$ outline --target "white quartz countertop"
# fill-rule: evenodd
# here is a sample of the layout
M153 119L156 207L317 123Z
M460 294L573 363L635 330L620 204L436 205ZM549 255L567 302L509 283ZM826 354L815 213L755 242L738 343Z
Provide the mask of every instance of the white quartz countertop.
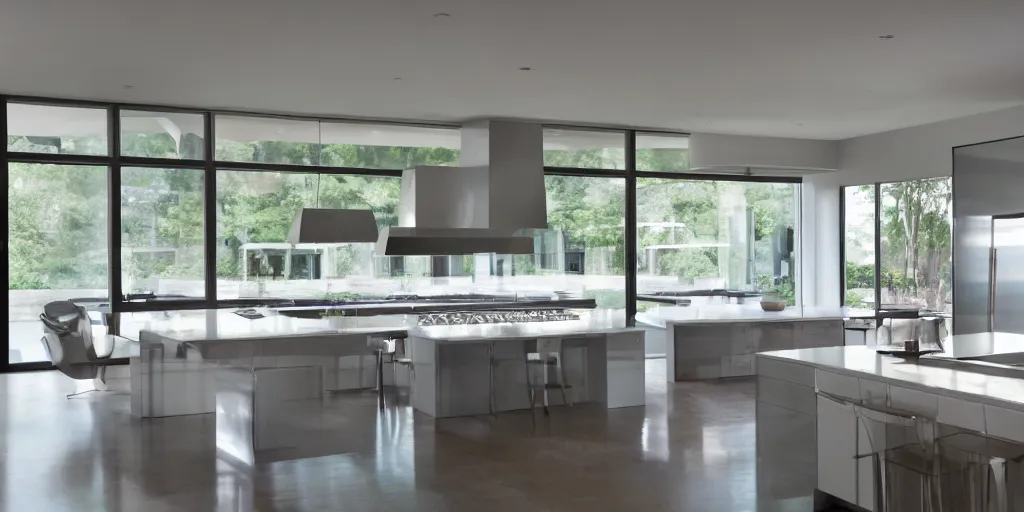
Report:
M672 306L652 308L637 315L637 322L658 327L664 327L671 324L697 324L753 322L783 322L806 321L834 319L839 320L843 318L843 311L839 308L790 307L778 312L763 311L759 304L751 304L695 306L686 307Z
M141 314L132 317L133 326L128 330L138 330L141 341L157 341L175 344L210 341L238 341L273 338L301 338L313 336L357 336L406 334L442 341L467 341L578 337L613 333L641 331L641 329L626 326L624 311L594 310L583 313L580 320L523 323L415 326L417 315L400 315L369 317L332 317L309 319L278 315L271 310L259 310L267 315L263 318L249 319L237 315L233 309L192 310Z
M405 316L361 317L330 317L314 319L298 318L275 314L270 310L259 310L266 317L254 319L245 318L236 314L234 309L212 309L164 312L133 317L130 330L138 329L140 339L158 337L165 341L184 342L242 340L250 339L297 337L320 335L363 335L395 333L404 333L407 329ZM126 327L122 321L122 333Z
M1024 379L983 374L959 369L921 365L900 358L877 354L876 347L864 346L845 346L787 350L759 353L758 357L772 358L816 367L825 370L857 377L883 381L902 386L1018 410L1024 410ZM948 352L959 357L1024 352L1024 336L1006 333L984 333L952 336L946 342Z

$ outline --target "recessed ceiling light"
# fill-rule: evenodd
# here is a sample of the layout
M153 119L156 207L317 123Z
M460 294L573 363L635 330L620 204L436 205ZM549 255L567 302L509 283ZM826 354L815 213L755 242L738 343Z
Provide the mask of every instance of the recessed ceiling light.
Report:
M518 69L521 71L531 71L532 69L532 67L525 66Z
M134 86L132 85L123 85L123 88L127 90L130 90L134 88Z
M438 18L445 18L450 17L452 16L448 13L444 12L438 12L433 15L433 17Z
M887 34L885 35L881 35L877 38L885 40L893 39L894 37L895 36L891 34Z

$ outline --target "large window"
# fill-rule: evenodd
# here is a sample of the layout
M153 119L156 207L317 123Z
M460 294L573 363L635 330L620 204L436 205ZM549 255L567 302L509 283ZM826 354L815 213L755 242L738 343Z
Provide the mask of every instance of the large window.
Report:
M216 120L216 159L222 161L282 164L401 170L421 165L455 165L459 162L460 132L455 129L445 128L333 122L303 121L287 119L217 115Z
M400 178L288 172L266 172L222 170L217 172L216 202L217 206L218 259L217 263L218 299L258 297L328 299L350 298L354 296L385 296L392 292L387 258L375 258L370 243L315 244L287 244L286 239L295 216L304 207L372 209L379 227L396 225Z
M199 298L205 297L204 276L203 219L203 169L122 168L121 173L120 195L121 199L121 265L123 294L153 294L159 296L181 296Z
M458 129L425 127L348 123L333 123L323 122L321 126L321 165L373 169L407 169L421 165L458 165L462 138Z
M107 131L107 109L52 106L30 104L8 103L7 108L7 147L9 151L56 154L93 155L108 155L109 151Z
M547 176L545 180L547 203L548 230L537 236L537 255L520 259L532 259L524 269L517 266L517 273L538 276L534 281L534 290L547 292L555 296L595 299L600 308L625 309L625 179L575 176Z
M103 167L10 163L7 170L8 198L9 363L48 361L40 341L43 332L38 317L47 302L75 298L102 298L107 296L108 281L107 169Z
M315 121L302 121L286 119L240 116L217 115L215 121L215 158L220 161L265 163L299 165L317 165L319 161L319 123Z
M688 136L618 129L543 127L543 141L548 229L534 230L534 255L379 256L371 243L290 244L287 235L302 208L371 209L379 228L397 225L402 170L421 165L459 165L462 132L455 127L266 116L76 102L43 105L30 98L5 103L8 194L10 362L43 361L38 315L46 301L83 298L93 313L217 306L217 301L250 298L337 299L475 294L540 298L593 298L599 307L631 313L639 303L626 292L653 295L700 289L758 290L795 302L799 183L765 183L756 178L732 177L730 181L690 174ZM886 186L886 205L906 228L886 230L882 254L893 283L884 300L940 303L948 253L934 220L948 214L932 196L940 193L935 185L915 191ZM848 252L858 263L873 256ZM636 211L627 210L635 190ZM860 294L867 302L873 290Z
M799 184L684 180L638 178L637 188L638 294L640 310L646 307L643 295L671 298L674 292L709 290L757 291L776 296L791 305L795 304L797 258L796 237Z
M844 305L857 309L873 309L875 300L875 187L872 185L843 187L844 249Z
M638 171L677 172L684 172L690 169L689 156L689 137L676 134L644 133L636 133L636 166Z
M895 307L944 312L951 312L951 234L952 191L950 177L894 183L884 183L880 185L881 205L881 308Z
M204 144L205 132L203 115L199 114L168 112L157 112L122 110L120 114L121 136L121 154L125 156L201 160L205 158L205 148Z
M845 305L853 307L872 307L877 310L916 310L951 313L952 307L951 273L952 187L950 178L934 178L856 187L844 187L844 201ZM874 290L875 252L880 265L878 290ZM878 245L874 240L874 225L879 226ZM873 218L876 207L880 212L880 219Z
M545 128L543 132L544 165L554 167L621 170L625 170L625 133L621 131L605 131L552 128Z

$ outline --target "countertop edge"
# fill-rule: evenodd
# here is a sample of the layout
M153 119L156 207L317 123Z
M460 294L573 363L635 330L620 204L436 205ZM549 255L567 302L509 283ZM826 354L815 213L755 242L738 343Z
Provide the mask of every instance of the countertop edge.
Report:
M142 332L147 332L151 336L159 337L163 341L167 341L179 343L210 342L247 342L273 339L296 338L306 338L324 336L393 336L408 335L411 330L404 328L357 328L358 330L349 331L345 329L339 329L319 331L292 333L285 335L275 335L261 334L257 335L221 338L191 339L186 340L171 335L174 331L164 331L145 329L139 329L139 340L132 340L141 342Z
M666 327L669 325L695 325L718 324L762 323L804 322L815 321L819 321L846 320L841 316L829 316L825 317L810 317L788 318L767 318L725 319L689 319L665 320Z
M890 384L897 384L903 387L950 397L970 400L975 402L1024 412L1024 403L1009 401L985 395L971 393L940 387L929 386L910 381L834 366L794 359L779 355L775 355L770 352L756 353L756 357L763 357L785 362L818 368L839 374L883 382Z

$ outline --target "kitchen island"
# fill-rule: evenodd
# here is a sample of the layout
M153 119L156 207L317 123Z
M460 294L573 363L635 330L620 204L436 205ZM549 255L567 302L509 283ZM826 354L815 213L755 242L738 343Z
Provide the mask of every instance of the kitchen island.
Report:
M158 417L210 413L215 411L216 374L224 368L246 369L251 373L256 369L289 368L315 368L320 389L325 392L373 387L376 374L374 340L406 336L405 317L333 317L313 319L287 317L266 309L236 311L224 309L207 309L159 313L131 320L132 325L122 324L122 329L138 330L139 354L130 358L131 410L136 417ZM255 313L248 318L240 313Z
M972 431L1024 444L1024 370L998 363L1024 362L1024 336L999 332L951 336L945 343L945 353L913 360L877 354L874 347L859 346L808 348L757 354L757 442L759 495L775 500L807 500L817 493L819 505L823 505L821 498L832 497L872 511L875 493L870 458L854 459L859 446L869 446L864 428L859 426L850 403L891 407L933 419L940 425Z
M564 319L516 323L505 321L505 314L516 316L514 311L455 312L415 315L296 317L277 314L275 310L198 310L149 315L121 327L139 332L139 353L130 360L133 414L139 418L214 413L217 374L226 368L284 376L288 371L267 372L272 369L306 369L300 379L315 379L322 392L372 388L376 383L375 351L381 340L405 338L406 355L412 359L411 372L400 366L392 377L390 364L384 366L384 382L410 383L413 406L431 415L442 417L481 414L529 407L525 357L528 349L560 342L570 402L599 402L611 407L644 405L643 330L625 326L625 316L598 310L549 311L526 308L522 315L545 314ZM560 392L543 398L548 405L561 404ZM465 323L472 319L502 323ZM422 325L418 324L452 322L456 325ZM252 319L238 314L255 313ZM494 406L490 405L492 388L494 392Z
M597 402L609 408L640 406L645 404L644 332L640 329L626 326L624 319L601 310L581 314L578 320L520 323L420 326L410 330L408 342L414 369L412 404L418 410L435 417L468 416L531 408L528 381L527 354L536 351L538 346L560 345L568 401L575 402ZM542 398L544 405L559 405L563 403L561 393L555 391ZM533 380L545 378L534 373Z
M839 308L788 307L780 312L764 312L757 303L740 305L719 305L696 307L657 307L637 315L637 324L648 328L648 338L662 337L666 359L666 375L669 381L699 380L754 375L756 371L754 354L763 351L831 346L842 346L844 342L843 314ZM658 342L651 340L649 346Z

